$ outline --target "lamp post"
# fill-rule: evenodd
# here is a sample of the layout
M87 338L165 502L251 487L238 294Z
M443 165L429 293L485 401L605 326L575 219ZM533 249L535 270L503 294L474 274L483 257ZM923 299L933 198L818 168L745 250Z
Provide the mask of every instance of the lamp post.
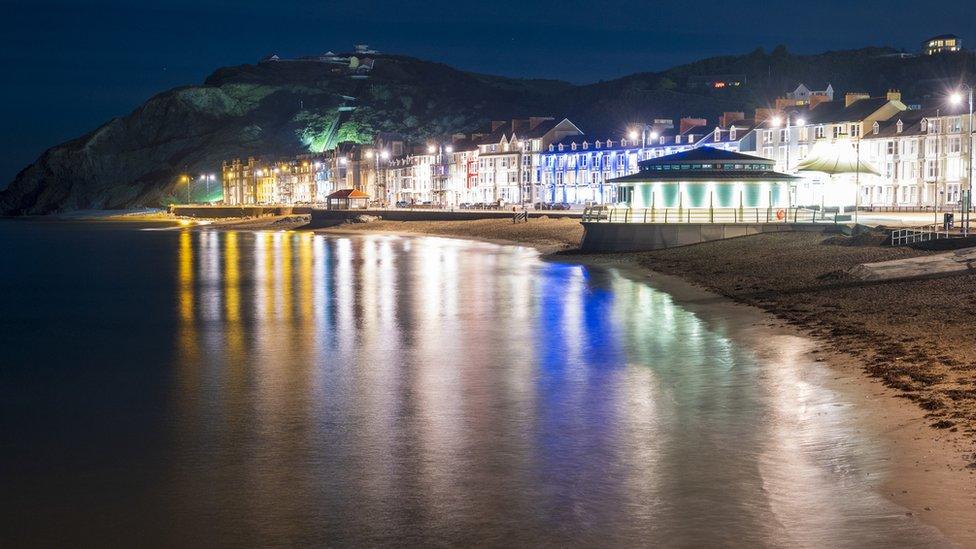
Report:
M186 188L186 203L190 205L190 187L192 180L188 175L185 174L180 177L181 182L186 183L187 187Z
M963 221L964 233L968 236L969 226L970 210L972 199L973 149L973 87L967 83L962 89L967 92L968 100L968 118L967 137L968 159L966 181L967 188L963 206ZM950 98L951 103L958 105L962 102L964 96L959 92L955 92Z
M770 122L771 127L779 127L785 120L785 138L784 142L786 146L785 156L784 160L786 173L790 171L790 155L791 143L792 141L790 132L792 117L797 113L787 113L782 119L778 116L774 116ZM798 127L803 127L806 121L802 118L795 118L795 125Z

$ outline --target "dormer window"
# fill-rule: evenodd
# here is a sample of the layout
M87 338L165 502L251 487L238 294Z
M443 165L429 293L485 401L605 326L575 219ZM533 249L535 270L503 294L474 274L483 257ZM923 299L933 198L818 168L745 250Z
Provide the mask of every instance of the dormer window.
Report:
M588 149L588 144L585 140L582 144L582 148L585 150Z
M577 149L577 145L574 141L572 144L571 142L571 150L575 151Z
M550 152L554 151L554 146L552 145L551 144L548 148Z
M601 141L597 140L595 143L596 148L601 148Z
M875 121L873 125L873 134L877 135L878 134L880 130L880 126L879 122Z
M676 144L680 144L681 142L681 137L680 135L676 135L675 138L675 142Z
M666 137L662 136L660 137L659 138L659 144L662 145L665 143L665 138Z
M564 146L565 145L561 144L558 147L558 149L561 153L564 149Z
M606 143L607 147L613 148L613 141L609 139L608 139Z
M626 147L627 142L626 139L621 139L621 143L620 141L621 147Z
M924 134L925 133L927 132L928 124L928 120L923 118L921 121L921 130Z
M731 141L735 141L736 139L736 130L735 126L732 126L729 131L729 140Z
M714 138L713 138L715 142L721 141L721 130L717 128L716 128L714 132Z
M903 124L902 120L898 120L896 124L896 132L900 134L901 133L903 132Z
M689 134L688 136L687 143L691 144L692 143L694 142L694 134Z

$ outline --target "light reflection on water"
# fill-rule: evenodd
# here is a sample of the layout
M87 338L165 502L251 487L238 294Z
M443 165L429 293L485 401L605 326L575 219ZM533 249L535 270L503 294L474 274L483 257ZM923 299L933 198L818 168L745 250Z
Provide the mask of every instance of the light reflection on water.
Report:
M100 388L98 400L59 389L48 398L8 400L11 416L67 425L80 434L50 438L26 428L3 440L17 504L4 506L35 539L131 542L149 539L162 545L241 544L331 544L801 546L940 544L942 539L875 492L888 470L884 438L853 422L847 402L818 383L803 355L810 341L776 334L757 341L745 337L736 310L677 303L668 294L615 272L540 261L532 250L447 239L203 231L171 233L118 237L135 251L110 269L78 264L95 284L72 286L34 317L13 296L6 327L24 326L20 339L74 311L91 321L67 344L13 357L16 365L49 364L53 376ZM49 263L30 263L18 284L28 289L74 257L65 236L49 236L67 249ZM120 242L103 235L85 240L76 253L109 258ZM3 377L7 386L31 387L26 394L49 395L26 377ZM138 312L121 302L120 291L139 304ZM93 317L89 303L103 303L100 316ZM0 420L7 432L24 424ZM138 275L120 266L130 260ZM84 365L84 379L70 367Z
M177 506L192 529L306 540L526 543L633 543L816 545L931 535L873 492L864 462L881 451L872 440L860 440L828 393L799 379L792 365L802 361L798 346L777 348L775 355L761 357L724 336L733 318L705 319L675 304L668 295L618 274L538 261L533 251L435 238L362 237L337 238L297 233L222 234L222 247L213 247L214 233L201 232L194 247L181 246L180 263L193 262L198 280L190 304L225 299L223 318L179 318L206 340L203 354L182 354L174 367L196 371L223 368L199 394L201 402L234 402L233 407L186 409L182 388L174 394L176 454L170 476ZM215 501L200 500L200 486L213 486ZM216 271L208 254L220 254L225 265Z

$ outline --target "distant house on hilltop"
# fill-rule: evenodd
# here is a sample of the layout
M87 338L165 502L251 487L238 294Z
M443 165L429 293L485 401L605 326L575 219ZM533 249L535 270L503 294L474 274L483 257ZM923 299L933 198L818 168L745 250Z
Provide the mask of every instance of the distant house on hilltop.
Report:
M827 83L826 88L822 90L812 90L803 83L800 83L795 90L786 94L787 98L799 101L803 104L809 104L814 97L818 98L822 101L832 101L834 96L834 90L831 84Z
M922 42L922 53L926 55L934 55L944 53L961 51L962 47L962 41L958 36L951 34L945 34L929 38Z

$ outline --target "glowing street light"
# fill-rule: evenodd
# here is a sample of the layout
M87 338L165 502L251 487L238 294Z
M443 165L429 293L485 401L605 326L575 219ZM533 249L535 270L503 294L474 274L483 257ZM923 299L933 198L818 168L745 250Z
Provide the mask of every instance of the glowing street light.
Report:
M970 210L972 203L972 197L973 187L972 183L973 167L973 105L973 86L966 84L962 89L967 92L968 100L968 133L967 131L968 146L967 186L963 211L964 221L963 225L965 235L969 233ZM950 96L949 101L954 105L959 105L963 103L964 97L962 91L957 91Z
M390 153L388 151L384 150L383 150L380 155L383 160L385 160L389 158L390 157Z
M638 137L638 132L635 130L631 130L628 134L628 138L632 141L636 141Z
M449 145L445 147L445 152L448 153L452 153L453 151L453 147Z
M427 149L427 153L429 154L433 154L436 150L436 147L433 145L428 145Z

